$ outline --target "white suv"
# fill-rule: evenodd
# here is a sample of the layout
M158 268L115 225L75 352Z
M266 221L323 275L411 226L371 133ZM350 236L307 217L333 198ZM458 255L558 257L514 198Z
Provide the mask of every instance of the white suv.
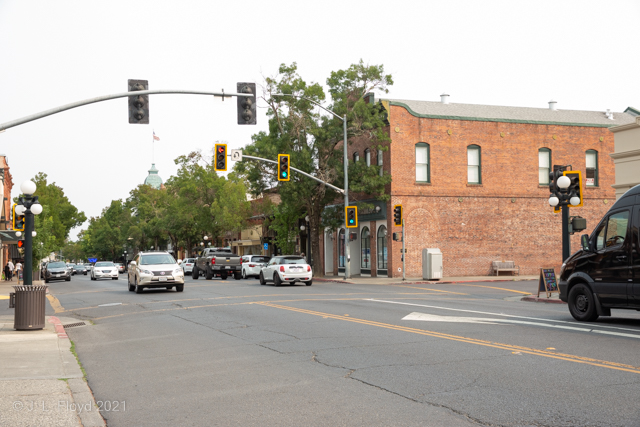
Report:
M175 287L177 292L183 292L184 286L184 273L178 262L167 252L157 251L159 252L140 252L129 265L128 276L128 290L141 293L144 288L165 288L169 290Z
M259 275L262 268L269 262L270 258L269 256L253 255L246 255L242 257L242 278L245 279L252 276L258 278Z

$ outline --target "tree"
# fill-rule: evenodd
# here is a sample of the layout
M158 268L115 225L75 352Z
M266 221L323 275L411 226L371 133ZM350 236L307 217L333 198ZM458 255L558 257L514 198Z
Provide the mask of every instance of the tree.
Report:
M320 103L326 98L323 88L317 83L308 84L298 75L297 66L294 62L290 67L282 64L277 75L266 79L264 100L268 103L269 131L256 134L252 138L252 143L244 149L245 154L276 160L279 153L290 153L292 166L342 188L344 183L342 142L343 138L343 123L339 118L319 114L318 110L311 101ZM272 228L285 233L297 226L297 219L309 215L312 255L319 254L319 230L326 226L335 227L340 221L341 209L328 210L332 215L327 215L327 206L338 203L341 198L339 194L322 184L293 172L290 182L276 182L276 166L270 163L245 161L236 163L235 168L247 181L251 193L257 197L269 189L277 186L283 206L277 209ZM386 127L384 110L378 105L366 102L365 95L373 91L389 92L387 87L393 84L392 76L384 74L383 66L368 66L361 61L347 69L333 72L327 80L332 103L328 108L339 116L347 116L347 131L349 144L356 138L377 149L387 150L385 143L390 140ZM378 165L367 166L363 163L349 162L349 176L350 198L353 202L371 197L381 200L389 200L384 190L391 177L387 174L380 176ZM317 275L322 275L323 270L318 256L313 256L313 265ZM292 94L296 96L271 96L276 93Z

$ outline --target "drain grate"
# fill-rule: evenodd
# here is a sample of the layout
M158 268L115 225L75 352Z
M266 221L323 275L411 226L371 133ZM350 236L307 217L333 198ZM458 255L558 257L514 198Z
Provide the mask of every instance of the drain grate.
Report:
M63 325L63 326L65 329L75 327L84 326L87 324L84 322L77 322L79 323L75 323Z

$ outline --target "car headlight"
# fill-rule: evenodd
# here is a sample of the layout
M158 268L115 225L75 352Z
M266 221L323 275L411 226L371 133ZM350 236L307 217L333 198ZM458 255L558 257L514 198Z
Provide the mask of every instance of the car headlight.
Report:
M141 270L142 275L143 274L152 275L151 271L147 270Z
M174 276L177 275L181 275L183 274L183 270L180 268L178 268L174 270L173 274Z
M564 272L566 268L566 263L563 263L560 270L560 277L562 277L562 275Z

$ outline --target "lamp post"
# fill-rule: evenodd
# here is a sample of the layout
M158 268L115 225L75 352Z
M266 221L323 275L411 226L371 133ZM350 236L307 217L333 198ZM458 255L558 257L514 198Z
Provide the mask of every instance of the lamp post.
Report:
M571 184L571 180L568 176L561 175L567 166L558 168L558 169L550 173L551 180L550 185L551 195L549 199L549 205L553 207L560 205L562 214L562 250L563 262L571 255L570 246L569 223L569 205L576 206L580 204L580 199L576 193L568 191Z
M25 252L23 279L24 286L32 286L33 260L33 254L34 220L34 215L39 215L43 209L38 200L38 196L33 196L37 188L35 183L31 181L26 181L21 184L20 188L23 196L19 197L19 203L16 209L16 213L25 216L25 228L24 232L25 238Z
M127 252L128 251L124 250L123 256L124 260L124 270L126 273L127 269Z
M344 179L344 205L345 207L349 205L348 190L348 150L347 146L348 142L347 135L347 117L346 112L343 117L340 116L316 102L306 97L298 95L277 93L279 94L272 94L272 96L289 96L301 99L304 99L321 108L343 122L343 157ZM348 239L345 239L345 254L346 258L345 267L345 280L350 278L350 252Z

